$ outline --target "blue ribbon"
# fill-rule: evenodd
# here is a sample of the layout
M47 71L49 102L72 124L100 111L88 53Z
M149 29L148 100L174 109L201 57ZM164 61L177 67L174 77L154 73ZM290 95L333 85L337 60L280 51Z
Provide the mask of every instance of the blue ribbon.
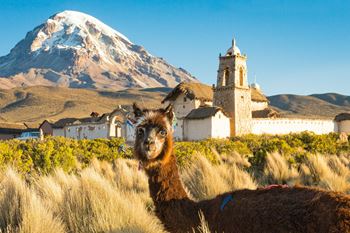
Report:
M222 212L225 206L226 206L229 201L233 200L233 196L230 194L226 196L223 200L221 206L220 204L220 209Z

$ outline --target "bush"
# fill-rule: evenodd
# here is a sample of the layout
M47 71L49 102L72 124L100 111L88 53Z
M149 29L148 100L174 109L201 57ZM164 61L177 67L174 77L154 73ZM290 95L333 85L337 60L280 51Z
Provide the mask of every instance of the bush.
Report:
M211 162L213 159L213 151L216 151L220 154L230 154L236 152L249 158L249 162L255 167L263 168L265 165L267 155L276 152L281 153L288 162L297 166L305 160L309 154L335 154L339 155L344 154L349 154L350 150L350 146L349 142L341 142L339 139L339 134L334 133L322 135L318 135L309 132L297 133L285 135L247 135L239 137L234 137L229 140L220 140L210 139L198 142L182 142L176 143L177 147L176 153L182 163L191 160L195 152L199 152L207 157Z
M108 139L82 140L77 140L60 137L49 137L42 141L34 140L21 141L17 140L0 141L0 167L5 167L5 165L11 165L16 168L19 172L24 173L36 172L40 174L48 174L56 168L60 168L67 172L72 172L77 170L80 166L85 167L89 165L92 159L96 158L100 160L108 161L112 161L118 158L128 158L132 157L132 151L130 147L127 147L124 140L119 138Z

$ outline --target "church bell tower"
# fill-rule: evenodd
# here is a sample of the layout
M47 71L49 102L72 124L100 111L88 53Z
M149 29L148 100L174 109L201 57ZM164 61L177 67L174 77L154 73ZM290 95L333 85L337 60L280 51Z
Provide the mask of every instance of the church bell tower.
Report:
M228 114L231 119L231 136L237 136L251 133L252 112L251 101L251 93L247 78L247 56L241 53L238 47L237 47L235 39L232 40L232 45L228 50L224 56L219 55L219 66L216 86L213 86L214 96L213 102L214 106L222 107L224 111Z

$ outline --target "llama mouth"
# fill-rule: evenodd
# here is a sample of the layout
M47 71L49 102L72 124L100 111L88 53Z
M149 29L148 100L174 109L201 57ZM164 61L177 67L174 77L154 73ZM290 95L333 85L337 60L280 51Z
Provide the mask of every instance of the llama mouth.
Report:
M154 159L156 156L155 150L156 151L155 149L149 149L145 151L146 158L150 160L150 159Z

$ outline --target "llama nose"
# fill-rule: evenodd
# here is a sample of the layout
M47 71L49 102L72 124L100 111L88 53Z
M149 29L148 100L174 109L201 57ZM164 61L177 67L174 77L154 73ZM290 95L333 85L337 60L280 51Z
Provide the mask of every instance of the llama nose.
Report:
M146 144L144 145L150 145L155 144L154 140L147 138L144 143Z

